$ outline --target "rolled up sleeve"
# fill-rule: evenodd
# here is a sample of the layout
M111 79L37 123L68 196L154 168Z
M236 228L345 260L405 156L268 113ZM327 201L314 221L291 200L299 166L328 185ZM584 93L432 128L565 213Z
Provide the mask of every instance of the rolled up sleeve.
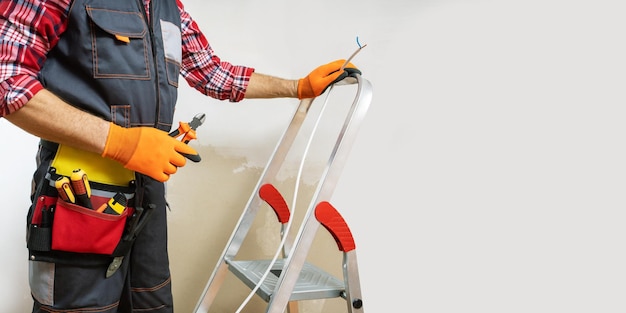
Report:
M8 115L24 106L35 94L43 88L37 77L39 71L46 58L47 54L56 43L61 33L65 30L67 14L71 0L1 0L0 5L0 118Z
M251 76L254 71L254 68L238 65L234 65L228 62L223 61L216 55L207 40L191 17L184 9L179 0L178 4L181 14L181 22L183 58L182 63L181 74L191 87L210 97L221 100L227 100L231 102L237 102L243 99Z
M14 76L0 82L0 94L2 97L0 100L0 117L3 117L16 111L22 107L39 91L44 88L43 87L40 82L31 75L20 75Z

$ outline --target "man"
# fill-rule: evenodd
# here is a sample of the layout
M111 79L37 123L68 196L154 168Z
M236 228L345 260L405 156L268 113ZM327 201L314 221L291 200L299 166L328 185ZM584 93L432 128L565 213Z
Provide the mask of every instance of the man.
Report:
M179 75L197 90L213 98L235 102L248 98L290 97L299 99L317 97L332 83L360 72L353 64L338 60L319 67L302 79L292 80L256 73L253 68L221 61L179 0L142 1L110 0L2 0L0 6L0 115L24 130L42 139L37 157L38 166L33 178L32 205L27 216L30 288L34 301L32 312L173 312L167 251L165 181L186 163L186 158L198 153L180 140L170 137ZM72 175L71 169L87 169L92 190L89 205L97 207L111 194L121 193L128 202L122 213L102 215L77 205L78 195L64 196L57 183Z

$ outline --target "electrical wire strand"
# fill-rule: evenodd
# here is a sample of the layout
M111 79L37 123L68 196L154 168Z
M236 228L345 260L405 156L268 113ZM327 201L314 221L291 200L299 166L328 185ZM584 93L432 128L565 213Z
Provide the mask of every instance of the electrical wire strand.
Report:
M355 51L353 53L344 63L341 67L340 69L343 70L348 64L361 50L367 46L367 44L361 46L359 42L359 48ZM358 43L358 38L357 41Z

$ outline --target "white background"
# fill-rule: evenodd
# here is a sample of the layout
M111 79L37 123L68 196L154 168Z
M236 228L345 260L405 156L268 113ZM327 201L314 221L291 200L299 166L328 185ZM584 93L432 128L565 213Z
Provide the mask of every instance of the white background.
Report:
M239 0L225 2L186 0L187 6L223 60L255 66L259 72L291 78L301 77L320 64L348 56L357 48L355 37L368 46L353 60L374 86L374 100L333 197L336 205L342 207L356 237L366 312L625 312L626 275L624 191L626 187L625 110L626 61L624 5L619 1L534 1L457 1L361 0L304 2L280 0L259 2ZM30 309L24 227L37 140L12 126L5 120L0 120L3 174L0 197L3 201L0 295L2 312L25 312ZM278 114L288 114L295 100L257 100L235 105L200 97L185 85L181 87L180 115L196 111L197 103L184 110L185 103L201 101L209 105L211 126L237 138L237 131L260 134L277 127L271 121ZM220 124L219 113L241 116ZM232 137L213 136L212 141L233 141ZM237 140L241 148L250 143Z

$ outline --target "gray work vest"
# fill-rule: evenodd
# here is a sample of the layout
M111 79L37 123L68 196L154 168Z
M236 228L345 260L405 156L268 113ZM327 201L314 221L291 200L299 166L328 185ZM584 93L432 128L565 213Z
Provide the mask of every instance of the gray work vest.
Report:
M40 72L39 79L46 88L72 105L124 127L143 126L151 126L167 131L171 128L177 95L177 90L181 61L181 48L180 15L175 0L164 0L152 1L148 17L145 12L142 0L74 0L70 11L67 29L50 53Z
M50 52L39 74L39 78L44 87L74 106L125 127L148 126L167 131L171 128L177 94L177 87L181 61L181 47L180 16L175 0L153 0L149 13L150 23L146 16L142 0L74 0L70 11L67 29ZM51 249L49 233L39 234L32 232L39 229L30 225L28 235L29 257L34 260L68 264L108 264L112 261L108 255L86 254L80 253L67 255ZM40 196L56 197L53 181L51 162L57 151L57 144L42 139L38 155L38 168L35 173L32 198L33 202L29 211L28 222L32 221ZM131 206L144 208L144 215L153 210L164 212L166 206L164 184L135 173L136 180L129 182L127 193L134 193ZM124 239L121 252L126 253L135 238ZM100 186L98 192L109 191L110 186ZM95 189L95 181L90 181L92 193ZM55 212L55 222L59 218Z

